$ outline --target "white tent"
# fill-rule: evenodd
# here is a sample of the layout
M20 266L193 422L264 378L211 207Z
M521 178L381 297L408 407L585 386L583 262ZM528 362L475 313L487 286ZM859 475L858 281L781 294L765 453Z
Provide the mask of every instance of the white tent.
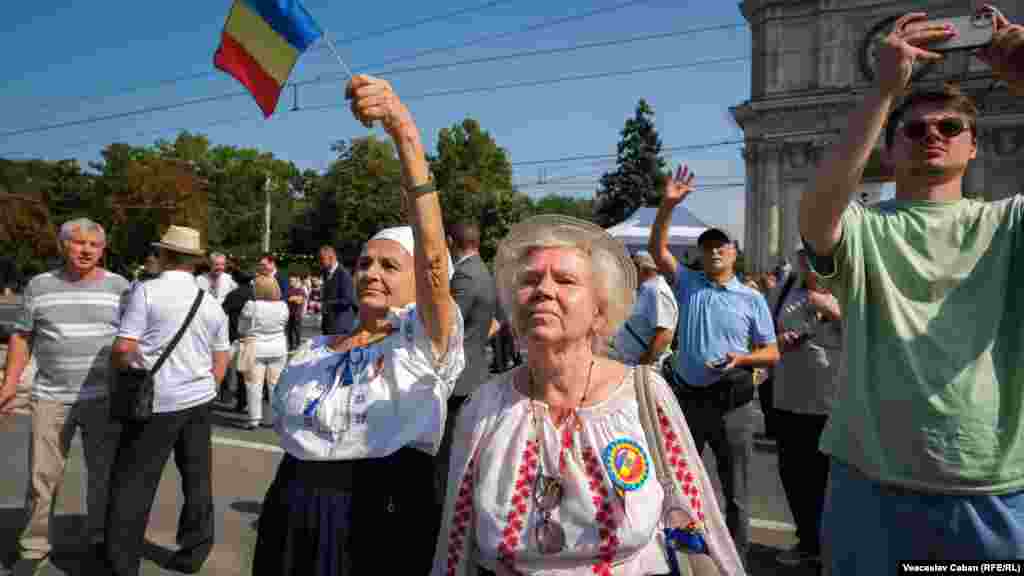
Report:
M669 249L680 261L691 262L698 257L696 249L698 236L709 227L681 205L677 206L673 212L669 230ZM630 253L647 249L650 234L658 208L641 207L624 221L608 229L609 234L623 241Z

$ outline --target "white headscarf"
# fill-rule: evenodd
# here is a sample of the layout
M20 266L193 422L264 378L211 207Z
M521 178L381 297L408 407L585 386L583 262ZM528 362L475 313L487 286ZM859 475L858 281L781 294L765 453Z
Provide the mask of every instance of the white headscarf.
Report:
M409 255L414 257L415 253L414 249L415 245L415 241L413 231L411 226L402 226L398 227L386 228L377 232L370 240L391 240L399 243L402 247ZM450 253L448 251L448 273L450 280L454 273L454 268Z

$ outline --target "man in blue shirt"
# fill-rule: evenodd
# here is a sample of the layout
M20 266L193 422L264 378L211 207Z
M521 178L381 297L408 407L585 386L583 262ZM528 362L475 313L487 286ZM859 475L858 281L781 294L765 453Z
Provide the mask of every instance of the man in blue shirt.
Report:
M703 273L680 266L668 249L668 230L674 208L693 190L694 175L681 165L674 176L667 179L664 194L652 230L649 249L662 273L671 278L679 308L678 337L679 347L664 372L680 403L699 451L707 443L714 453L726 503L726 521L740 556L745 563L749 540L749 473L753 450L753 422L754 368L771 366L780 359L774 327L766 300L760 293L743 285L735 276L736 244L726 231L715 228L706 229L697 240L702 253Z

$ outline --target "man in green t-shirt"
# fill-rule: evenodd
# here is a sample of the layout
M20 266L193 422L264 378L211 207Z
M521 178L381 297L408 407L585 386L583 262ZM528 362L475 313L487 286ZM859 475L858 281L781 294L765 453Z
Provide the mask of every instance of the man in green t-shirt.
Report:
M971 100L952 87L905 96L915 62L942 59L928 46L954 37L957 31L927 22L924 13L901 17L879 47L877 83L851 115L847 129L823 163L801 205L800 226L816 270L829 282L844 311L845 376L820 448L832 457L831 486L822 524L833 575L895 573L898 562L913 559L991 559L1024 557L1024 294L1024 197L988 203L962 198L962 182L969 163L977 154L976 108ZM993 43L976 53L1017 96L1024 96L1024 29L986 6L995 24ZM868 208L850 202L883 128L885 132L884 161L895 171L896 199Z

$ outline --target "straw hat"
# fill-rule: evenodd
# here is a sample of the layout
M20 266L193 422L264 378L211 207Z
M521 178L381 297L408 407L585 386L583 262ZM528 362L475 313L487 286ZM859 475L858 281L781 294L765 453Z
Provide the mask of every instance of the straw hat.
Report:
M612 292L609 296L610 304L619 310L621 318L610 318L611 324L621 324L631 311L637 284L637 270L623 243L595 224L583 220L562 215L547 214L535 216L515 224L498 245L495 261L496 278L501 294L512 288L523 251L530 247L547 245L554 240L567 240L574 245L583 248L589 248L592 256L598 252L605 252L610 258L604 259L617 267L620 281L609 287Z
M154 242L153 246L163 248L175 252L189 255L202 256L206 254L201 247L199 232L192 228L171 225L167 230L159 242Z

